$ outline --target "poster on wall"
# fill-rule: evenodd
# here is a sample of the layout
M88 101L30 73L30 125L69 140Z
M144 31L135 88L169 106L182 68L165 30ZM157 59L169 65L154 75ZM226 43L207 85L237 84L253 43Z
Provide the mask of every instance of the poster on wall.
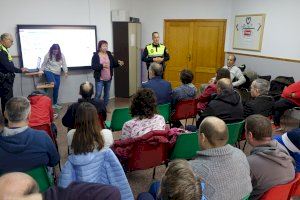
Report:
M253 14L249 15L239 15L235 16L234 38L233 41L233 49L247 50L256 51L261 51L263 35L265 16L265 14Z

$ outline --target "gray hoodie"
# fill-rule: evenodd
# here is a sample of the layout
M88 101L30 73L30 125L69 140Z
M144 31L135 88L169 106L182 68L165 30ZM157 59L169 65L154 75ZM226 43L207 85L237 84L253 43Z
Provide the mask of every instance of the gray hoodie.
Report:
M253 190L251 194L250 199L258 199L268 190L274 186L287 183L293 180L295 176L295 172L294 161L292 157L291 157L285 147L273 139L269 144L255 147L251 152L251 155L247 157L250 167L251 175Z

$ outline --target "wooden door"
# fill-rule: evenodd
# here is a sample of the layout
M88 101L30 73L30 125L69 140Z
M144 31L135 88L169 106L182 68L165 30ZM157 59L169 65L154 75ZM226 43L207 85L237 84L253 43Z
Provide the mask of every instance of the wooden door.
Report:
M217 69L223 66L224 62L224 46L226 27L226 20L165 20L165 44L169 50L170 56L170 61L167 63L166 74L165 78L172 83L172 87L174 88L181 84L180 82L179 75L180 71L185 68L190 69L194 74L194 83L197 88L203 83L207 83L214 76Z
M170 21L165 24L165 34L164 38L165 43L170 55L170 59L167 63L167 67L165 73L165 79L171 82L173 88L178 87L176 86L182 85L180 81L179 76L180 71L184 68L191 68L189 58L190 54L190 50L192 43L192 38L189 36L192 35L192 24L188 22L180 21Z

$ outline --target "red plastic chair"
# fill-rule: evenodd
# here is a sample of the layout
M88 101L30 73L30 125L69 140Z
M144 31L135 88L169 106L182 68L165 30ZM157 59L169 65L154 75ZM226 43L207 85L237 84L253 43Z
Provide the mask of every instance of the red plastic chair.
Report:
M167 144L165 143L152 143L154 144L143 142L138 142L140 143L135 143L132 150L132 155L129 160L128 163L127 167L128 171L132 171L139 170L148 169L154 167L153 172L152 178L154 179L155 177L155 172L156 166L159 166L165 163L166 163L168 155L167 148Z
M98 117L101 128L104 129L105 127L104 121L102 115L98 114Z
M298 173L293 181L283 185L278 185L273 187L266 192L260 199L261 200L289 200L293 194L297 185L299 185L300 179L300 173Z
M298 181L294 184L292 194L291 192L291 197L295 196L299 197L300 195L300 173L297 173L296 176L296 180L298 177Z
M196 119L197 111L197 100L195 99L191 99L189 100L183 100L178 102L175 107L175 113L173 113L171 117L172 121L176 121L184 119L186 120L185 123L185 128L188 120L186 119L193 118L192 125L194 122L195 117Z

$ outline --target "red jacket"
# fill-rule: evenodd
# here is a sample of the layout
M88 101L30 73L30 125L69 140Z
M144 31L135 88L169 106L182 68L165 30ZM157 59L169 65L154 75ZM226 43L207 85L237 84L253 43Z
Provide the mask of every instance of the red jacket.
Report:
M29 126L32 127L41 125L46 124L51 124L53 121L53 115L52 102L50 98L48 96L44 95L34 95L29 97L30 102L31 106L31 114L29 118Z
M296 82L290 85L284 89L281 96L284 98L289 100L296 104L298 106L300 106L300 81L299 81L297 82ZM293 93L296 95L293 97L291 97L292 92Z
M168 149L171 150L176 142L177 136L178 134L182 132L181 129L173 128L169 130L165 130L161 131L161 130L152 131L142 136L135 138L130 138L123 140L118 140L114 141L113 150L121 162L126 159L130 158L132 153L131 150L133 147L134 143L140 142L142 141L146 141L150 143L168 143Z
M217 92L216 84L213 83L213 84L208 85L205 89L197 98L198 102L199 101L197 105L197 109L198 111L205 110L208 104L211 99L211 95Z

